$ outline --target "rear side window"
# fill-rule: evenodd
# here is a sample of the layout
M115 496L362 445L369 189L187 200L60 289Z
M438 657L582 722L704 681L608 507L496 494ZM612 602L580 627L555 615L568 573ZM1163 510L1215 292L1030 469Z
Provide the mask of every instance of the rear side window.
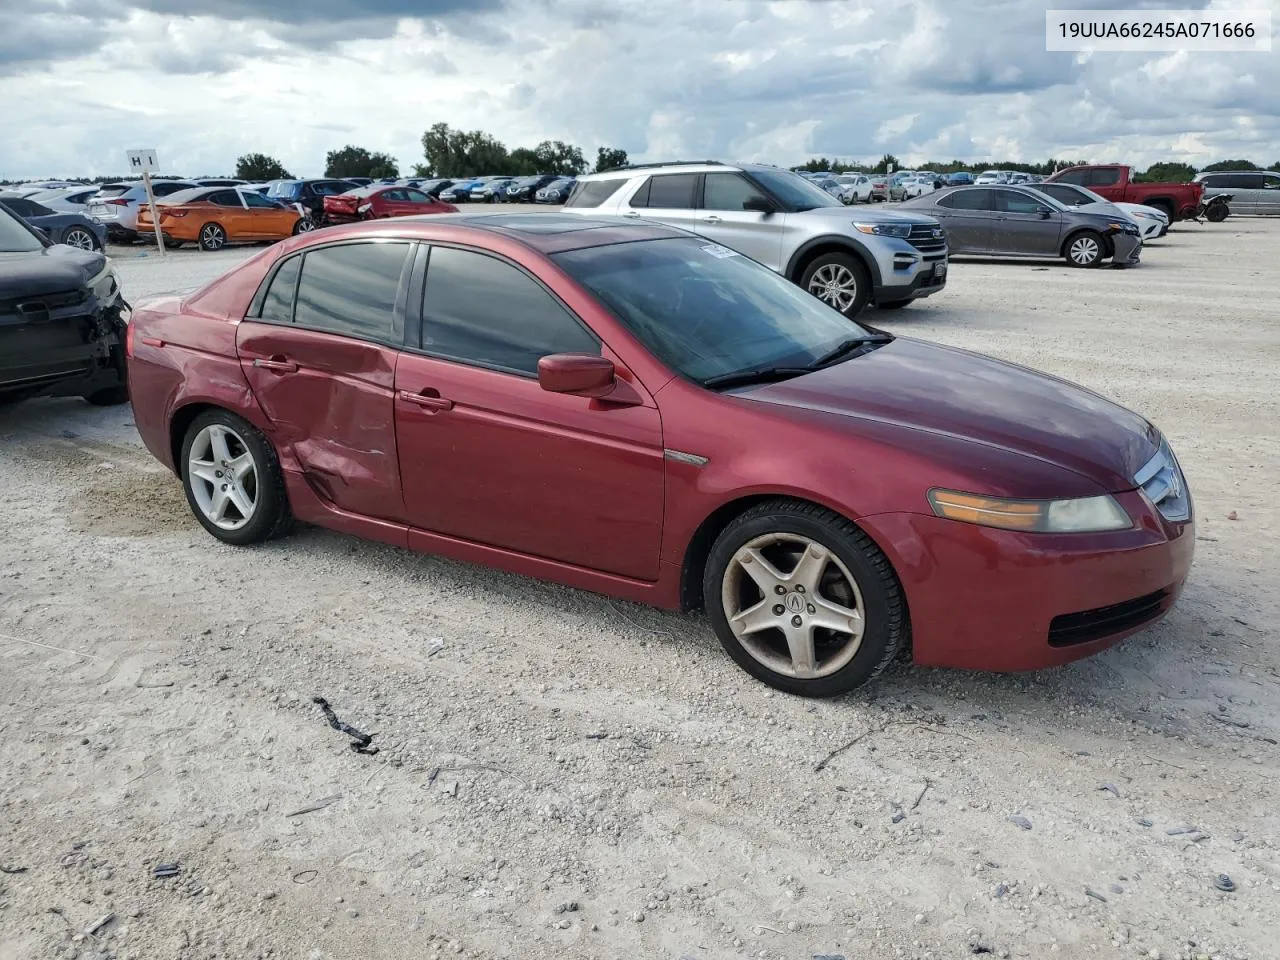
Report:
M943 207L960 210L991 210L991 191L980 189L971 189L969 190L959 190L939 198L937 205Z
M1085 185L1090 171L1086 170L1072 170L1064 173L1055 177L1055 181L1074 184L1082 186Z
M1096 168L1090 171L1088 181L1090 186L1110 186L1118 184L1120 179L1120 172L1119 168L1109 167L1111 168Z
M129 185L117 185L105 185L99 188L96 196L100 199L107 199L120 197L126 193L131 189Z
M410 245L405 243L359 243L312 250L304 254L293 319L297 326L380 341L390 341L403 270Z
M489 255L437 246L430 253L424 300L421 349L434 356L526 375L536 375L539 358L556 353L600 353L600 342L546 290L520 269Z
M19 198L7 198L0 201L0 203L7 207L12 213L25 218L38 215L39 208L28 200Z
M236 192L231 190L224 190L215 192L206 198L208 202L222 207L241 208L242 204Z
M286 324L293 323L293 303L302 256L294 256L282 264L271 281L259 312L260 319L267 322Z
M649 208L682 209L692 209L695 205L695 195L698 179L697 173L653 176L648 185L648 195L645 203L640 204L640 193L632 200L632 206L645 206Z
M1240 189L1255 189L1259 190L1263 188L1263 176L1259 173L1243 173L1231 175L1228 179L1227 186L1231 188Z
M597 207L607 199L612 196L625 181L621 179L611 179L595 181L577 181L565 203L565 207L582 207L586 208Z

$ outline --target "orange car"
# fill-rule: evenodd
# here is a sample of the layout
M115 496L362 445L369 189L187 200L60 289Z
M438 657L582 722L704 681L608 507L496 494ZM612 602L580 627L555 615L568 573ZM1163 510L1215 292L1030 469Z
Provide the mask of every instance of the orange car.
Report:
M202 187L177 192L157 202L161 231L168 246L178 247L187 242L196 242L202 250L219 250L229 243L281 240L311 228L312 223L295 209L272 200L253 191L222 187ZM138 234L144 238L153 233L154 227L149 207L143 204L138 213Z

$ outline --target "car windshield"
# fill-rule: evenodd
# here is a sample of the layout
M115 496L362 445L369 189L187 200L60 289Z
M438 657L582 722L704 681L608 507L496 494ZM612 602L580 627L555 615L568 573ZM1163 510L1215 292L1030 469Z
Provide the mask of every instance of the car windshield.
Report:
M294 199L301 195L303 184L296 182L282 182L272 184L268 190L267 195L274 198Z
M15 217L2 207L0 207L0 253L18 253L39 251L43 249L43 243Z
M700 382L725 375L773 367L801 367L811 365L851 338L872 334L769 269L725 247L696 238L672 238L585 248L552 255L559 266L588 289L663 362L686 378Z
M808 180L790 171L774 170L751 170L749 176L771 193L786 206L796 211L802 211L822 207L842 206L841 202Z

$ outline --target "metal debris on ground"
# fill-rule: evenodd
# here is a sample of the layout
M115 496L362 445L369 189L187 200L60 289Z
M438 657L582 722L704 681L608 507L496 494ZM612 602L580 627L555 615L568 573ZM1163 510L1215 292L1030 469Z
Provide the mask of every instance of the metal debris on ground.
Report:
M1104 903L1108 902L1107 897L1087 886L1084 891L1086 896L1097 900Z
M366 734L339 720L336 714L325 698L317 696L312 699L321 709L331 727L353 738L353 742L349 745L353 751L367 755L377 754L380 748L371 746L374 735Z
M444 639L441 637L431 638L428 644L427 657L431 657L441 652L444 646Z
M1154 825L1152 820L1144 817L1135 818L1135 822L1144 827L1151 827Z
M1115 797L1119 798L1120 794L1117 787L1111 783L1106 783L1097 788L1100 791L1104 791L1112 793Z
M1166 835L1171 836L1177 836L1196 833L1200 832L1196 826L1179 826L1170 828L1165 831Z
M914 810L918 808L924 797L932 785L932 782L926 777L923 787L911 805L911 809Z
M158 879L167 878L177 876L180 872L180 866L176 863L165 863L157 864L153 869L152 874L153 878Z
M1033 826L1031 821L1027 817L1018 814L1007 817L1008 822L1013 824L1024 830L1031 830Z
M12 875L19 874L26 872L28 868L24 866L16 866L4 864L0 864L0 873Z
M299 884L307 884L314 880L318 875L318 871L313 869L308 869L296 873L292 875L293 882Z
M1213 884L1215 888L1223 892L1236 892L1236 885L1229 875L1223 874L1219 874L1214 879Z
M90 937L94 936L103 929L115 919L116 914L112 912L103 916L95 923L85 930L85 934Z
M339 794L323 798L313 803L286 814L286 818L294 817L321 810L343 799L343 795Z

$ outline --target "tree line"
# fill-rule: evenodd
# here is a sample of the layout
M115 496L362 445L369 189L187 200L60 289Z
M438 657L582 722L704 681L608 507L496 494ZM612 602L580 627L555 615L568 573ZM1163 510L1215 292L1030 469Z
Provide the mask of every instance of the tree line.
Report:
M1088 164L1088 160L1069 161L1052 158L1040 163L1010 161L970 162L958 160L946 161L931 161L918 165L917 169L946 174L965 172L977 173L986 170L1007 170L1047 176L1060 169ZM1135 174L1135 180L1141 182L1183 182L1191 180L1198 173L1220 170L1266 170L1280 172L1280 160L1267 167L1262 167L1246 159L1221 160L1199 168L1189 164L1173 161L1159 162ZM883 174L891 167L895 170L903 169L904 165L895 155L885 154L877 163L870 165L836 159L813 158L792 169L813 172Z

